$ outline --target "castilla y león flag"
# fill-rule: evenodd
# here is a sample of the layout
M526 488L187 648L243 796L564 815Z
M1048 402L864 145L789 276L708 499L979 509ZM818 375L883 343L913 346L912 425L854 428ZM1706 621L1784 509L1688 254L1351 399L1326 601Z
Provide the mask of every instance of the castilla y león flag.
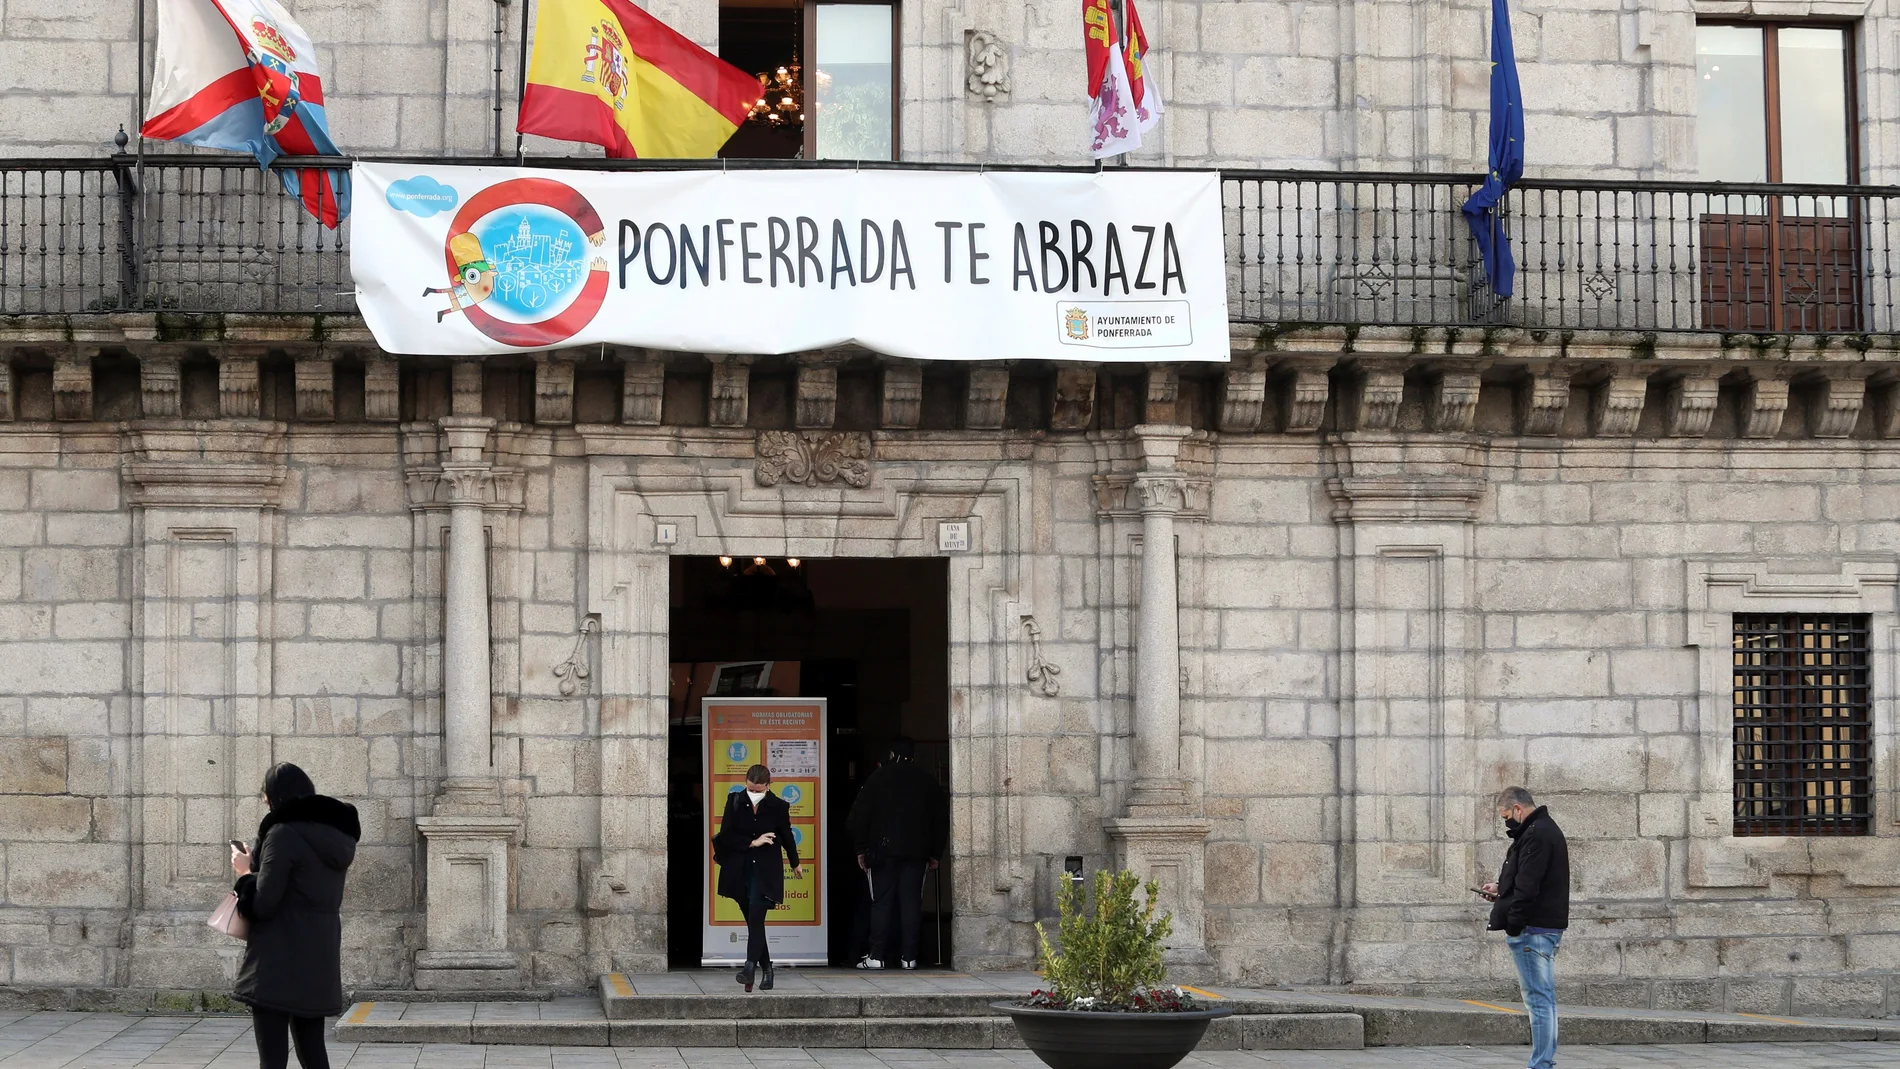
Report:
M615 158L713 158L746 117L759 92L757 80L714 56L627 0L542 0L536 17L532 56L517 125L518 132L601 145Z
M142 132L143 137L252 153L265 168L282 153L298 156L341 155L328 132L323 87L311 39L276 0L168 0L158 5L159 30L154 79ZM348 170L279 168L283 186L326 226L335 228L349 212L350 188Z

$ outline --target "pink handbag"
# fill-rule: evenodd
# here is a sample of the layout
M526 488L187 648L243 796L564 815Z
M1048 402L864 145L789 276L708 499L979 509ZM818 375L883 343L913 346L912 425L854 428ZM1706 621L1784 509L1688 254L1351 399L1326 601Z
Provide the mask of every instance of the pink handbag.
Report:
M228 893L207 920L207 925L229 936L240 939L248 939L248 921L237 909L237 893L233 891Z

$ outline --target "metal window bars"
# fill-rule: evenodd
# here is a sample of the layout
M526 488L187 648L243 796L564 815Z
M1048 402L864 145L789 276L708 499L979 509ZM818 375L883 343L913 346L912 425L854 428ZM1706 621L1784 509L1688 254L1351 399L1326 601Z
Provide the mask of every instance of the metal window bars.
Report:
M1704 184L1571 180L1528 180L1509 192L1504 223L1519 269L1516 293L1506 300L1490 292L1460 206L1480 182L1476 175L1254 170L1221 172L1231 320L1251 323L1853 335L1896 332L1894 216L1900 188ZM120 312L354 314L348 261L350 224L327 231L280 189L278 177L236 156L118 156L98 160L0 160L0 315ZM537 167L642 170L708 168L977 170L973 165L788 161L613 161L565 158L528 160ZM511 164L513 160L440 158L402 160L416 165ZM336 159L284 159L273 168L337 166ZM989 170L1088 172L1089 168L985 167Z
M1868 615L1840 614L1734 614L1733 625L1734 834L1741 836L1783 835L1825 836L1869 834L1873 793Z

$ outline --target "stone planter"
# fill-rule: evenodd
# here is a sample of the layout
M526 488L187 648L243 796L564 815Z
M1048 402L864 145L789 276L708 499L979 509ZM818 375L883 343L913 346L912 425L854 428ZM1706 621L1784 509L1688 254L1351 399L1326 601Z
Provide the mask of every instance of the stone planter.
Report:
M1224 1007L1182 1012L1093 1012L1031 1008L1007 1001L991 1003L992 1008L1009 1016L1026 1046L1053 1069L1171 1069L1195 1049L1212 1020L1231 1015L1232 1009Z

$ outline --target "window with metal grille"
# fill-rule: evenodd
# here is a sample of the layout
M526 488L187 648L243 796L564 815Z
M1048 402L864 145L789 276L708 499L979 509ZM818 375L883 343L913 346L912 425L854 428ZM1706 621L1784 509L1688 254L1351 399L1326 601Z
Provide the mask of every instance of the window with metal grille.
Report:
M1869 833L1872 793L1869 616L1852 614L1737 614L1733 618L1734 834L1739 835L1864 835Z

